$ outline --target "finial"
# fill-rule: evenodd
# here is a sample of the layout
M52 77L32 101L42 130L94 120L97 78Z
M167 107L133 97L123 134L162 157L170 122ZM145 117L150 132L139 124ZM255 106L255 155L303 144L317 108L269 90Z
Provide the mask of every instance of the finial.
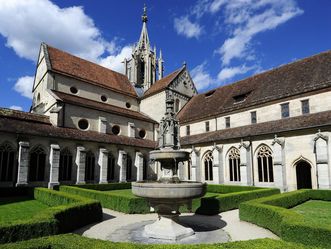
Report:
M183 65L185 68L187 64L186 61L183 61Z
M142 18L142 22L147 22L148 21L147 14L147 8L145 3L144 5Z

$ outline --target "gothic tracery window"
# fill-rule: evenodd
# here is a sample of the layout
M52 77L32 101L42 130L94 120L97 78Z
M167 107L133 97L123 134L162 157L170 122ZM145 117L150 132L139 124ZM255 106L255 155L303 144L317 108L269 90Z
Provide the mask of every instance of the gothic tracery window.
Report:
M148 165L147 161L145 157L143 157L143 180L147 180L148 172Z
M272 152L270 148L265 145L264 145L259 148L257 155L258 168L258 172L259 182L272 182L274 181L273 170L273 163Z
M109 154L108 157L108 163L107 180L110 181L111 181L115 179L115 157L113 155Z
M90 151L86 153L85 168L85 181L89 182L94 181L95 175L95 158L94 154Z
M208 181L212 181L213 179L213 156L211 151L210 151L206 153L203 160L204 164L205 176L205 180Z
M13 181L13 177L15 164L15 157L16 153L14 149L10 144L6 143L5 143L0 146L0 181L4 181L2 182L9 181Z
M70 181L71 179L71 175L73 160L73 156L71 152L67 147L60 152L60 156L59 173L59 180L62 181Z
M239 181L241 180L240 171L240 151L236 148L232 148L229 153L228 157L229 165L229 177L230 181Z
M46 164L46 153L42 147L40 146L36 146L36 147L32 149L30 153L29 168L29 181L33 182L34 181L44 181L45 170Z

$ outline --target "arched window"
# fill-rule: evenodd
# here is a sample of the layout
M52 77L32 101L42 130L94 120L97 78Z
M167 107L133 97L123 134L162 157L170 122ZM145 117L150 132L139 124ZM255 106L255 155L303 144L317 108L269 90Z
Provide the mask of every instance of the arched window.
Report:
M127 154L126 169L126 180L131 180L132 178L132 160L130 156L128 155Z
M145 157L143 157L143 180L147 180L148 170L148 166L147 161Z
M208 181L212 181L213 179L213 156L211 151L206 153L203 160L204 162L205 176L205 180Z
M60 153L60 157L59 172L59 181L70 181L71 179L71 174L73 161L73 157L72 154L68 148L64 148Z
M181 100L177 99L175 101L175 112L177 113L179 111L180 107L180 101Z
M108 163L107 180L110 181L111 181L115 179L115 159L113 155L109 154L108 157Z
M229 153L228 157L229 163L229 171L230 181L239 181L241 180L240 171L240 151L236 148L232 148Z
M29 170L29 181L33 182L34 181L44 181L45 170L46 164L46 153L42 147L40 146L36 146L36 147L32 149L30 153Z
M95 173L95 158L94 154L90 151L86 153L85 170L85 181L89 182L94 181Z
M15 164L15 156L16 152L13 147L9 144L7 143L5 143L0 146L0 181L6 182L7 181L13 181L13 177Z
M258 169L258 173L259 181L262 182L272 182L274 181L273 172L273 163L272 152L270 148L264 145L260 147L257 154Z

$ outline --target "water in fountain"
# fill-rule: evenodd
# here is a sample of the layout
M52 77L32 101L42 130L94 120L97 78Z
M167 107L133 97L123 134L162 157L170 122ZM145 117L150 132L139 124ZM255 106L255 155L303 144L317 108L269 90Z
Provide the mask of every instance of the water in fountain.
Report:
M158 219L152 224L144 226L145 235L150 238L176 240L193 235L194 231L190 228L184 227L178 223L179 209L182 205L191 205L192 199L202 197L206 191L206 185L199 182L184 182L179 180L178 173L178 166L180 162L188 161L189 157L189 152L180 149L179 132L179 125L173 109L174 101L171 91L168 91L166 101L166 112L160 123L160 131L158 141L158 150L150 151L150 159L160 163L162 175L158 181L152 182L149 181L132 183L132 191L134 195L141 197L147 198L150 204L158 214Z

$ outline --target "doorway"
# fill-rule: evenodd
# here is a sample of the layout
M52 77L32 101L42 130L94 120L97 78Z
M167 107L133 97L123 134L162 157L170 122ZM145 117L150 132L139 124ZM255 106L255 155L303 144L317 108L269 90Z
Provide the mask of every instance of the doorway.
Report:
M310 164L305 161L301 161L297 163L296 168L296 169L297 189L303 189L303 188L307 189L311 189L312 187L311 171L311 167Z

